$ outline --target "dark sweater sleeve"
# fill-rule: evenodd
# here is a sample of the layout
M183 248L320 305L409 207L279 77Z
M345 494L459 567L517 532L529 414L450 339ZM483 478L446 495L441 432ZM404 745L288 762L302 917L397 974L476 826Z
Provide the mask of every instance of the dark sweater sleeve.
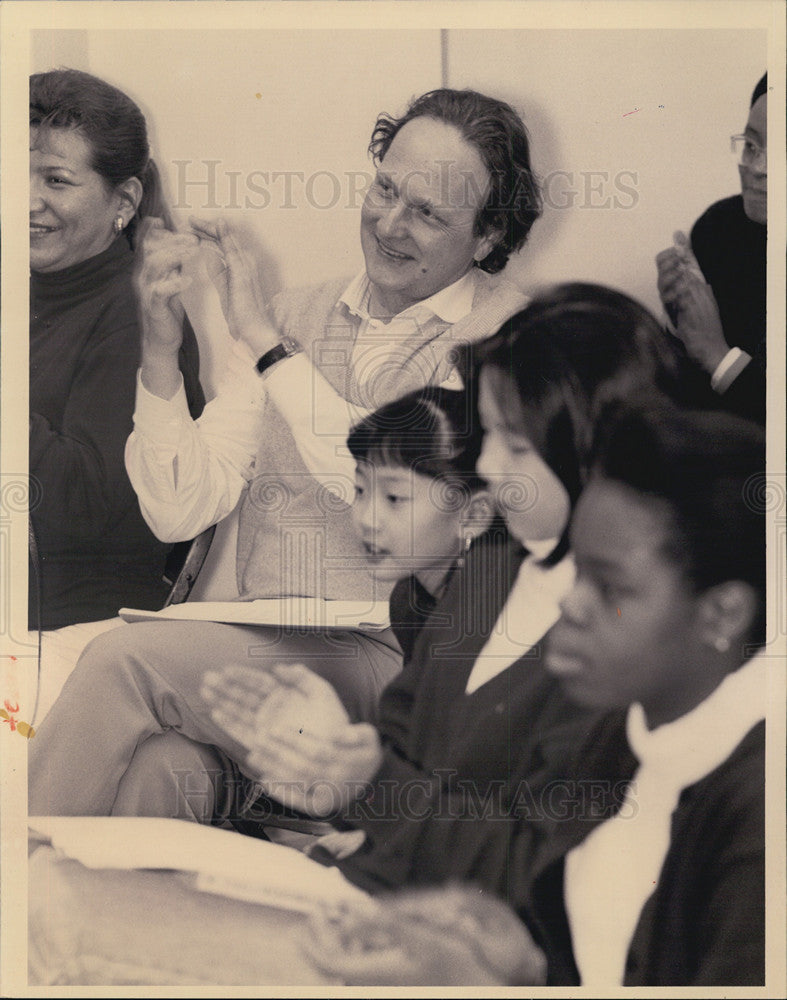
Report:
M139 351L139 333L136 317L131 318L119 308L111 308L105 312L100 326L81 359L70 389L61 430L55 430L46 418L35 412L30 413L30 473L36 480L33 515L38 524L53 535L74 540L98 540L136 499L125 471L124 456L125 441L131 432Z
M188 317L184 315L183 330L183 339L179 351L179 367L183 376L185 392L191 417L195 421L202 413L205 403L204 393L199 379L200 363L199 351L197 339Z
M706 802L706 823L701 835L706 847L705 860L697 872L699 888L696 901L701 908L693 920L700 959L690 985L763 985L765 972L765 906L764 725L760 724L749 735L739 750L733 780L714 785L714 790L698 788L696 794Z
M566 767L578 743L587 736L590 717L571 708L559 695L541 708L534 730L542 732L542 739L522 740L513 772L480 788L472 780L460 780L450 768L430 774L389 748L365 800L356 804L353 825L367 833L364 847L344 863L345 876L370 891L412 883L440 883L454 879L474 881L519 908L528 879L534 837L552 811L552 800L564 809Z
M692 249L717 301L727 341L730 347L739 346L752 355L752 360L722 395L713 393L715 400L713 405L764 425L766 412L765 259L765 229L746 219L738 196L711 205L695 223L691 232Z

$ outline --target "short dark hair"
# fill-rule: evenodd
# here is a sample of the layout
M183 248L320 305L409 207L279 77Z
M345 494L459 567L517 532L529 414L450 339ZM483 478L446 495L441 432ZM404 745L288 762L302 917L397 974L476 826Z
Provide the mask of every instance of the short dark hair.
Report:
M427 387L411 393L376 410L352 428L348 438L348 447L355 460L412 469L420 474L463 484L470 491L481 489L485 484L474 469L480 452L482 435L471 397L467 392L434 387Z
M750 109L760 97L767 94L767 71L758 82L753 92L750 103Z
M740 580L750 585L758 596L759 610L750 638L756 645L764 642L766 573L765 519L767 483L765 476L765 438L763 430L752 422L724 412L688 411L663 404L656 407L626 407L606 414L598 424L592 464L593 472L661 501L668 512L671 531L665 552L698 593L729 580Z
M132 243L138 221L147 216L161 217L169 229L174 227L164 198L158 169L150 156L146 119L136 103L123 92L91 74L72 69L60 69L30 76L29 125L37 127L74 129L89 143L92 150L92 167L113 190L134 176L142 183L143 195L135 216L124 230Z
M507 321L498 333L466 354L463 367L473 370L476 381L481 371L494 371L513 386L525 422L524 433L566 489L573 509L586 480L595 423L605 405L614 400L627 400L659 394L678 395L680 374L678 356L655 318L638 302L615 290L594 284L568 283L542 292L523 310ZM554 562L568 550L568 528L548 561Z
M491 181L487 199L476 220L476 234L481 235L500 230L501 239L488 255L475 265L490 273L496 273L503 269L511 253L522 247L532 226L542 211L541 193L530 163L530 146L528 132L519 114L507 103L471 90L436 89L413 100L404 115L398 118L383 112L377 120L368 148L376 164L383 160L395 136L404 125L417 117L428 117L454 126L468 143L478 151L490 175Z

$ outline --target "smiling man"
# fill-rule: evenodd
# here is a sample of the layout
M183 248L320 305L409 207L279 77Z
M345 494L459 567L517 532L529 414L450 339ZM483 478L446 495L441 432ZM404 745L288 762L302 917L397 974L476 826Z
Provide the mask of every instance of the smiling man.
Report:
M225 223L198 223L196 229L219 244L229 270L228 322L237 342L225 384L197 423L188 417L176 362L181 315L182 265L189 258L182 239L154 228L145 238L138 287L145 333L134 429L127 448L127 467L147 522L162 540L188 539L229 514L240 501L237 576L241 598L304 596L366 600L387 598L391 582L375 591L366 575L363 546L352 526L353 461L343 448L350 425L362 413L423 386L451 378L458 345L487 337L524 304L524 296L512 284L492 278L523 243L540 212L540 195L531 170L528 135L520 118L509 105L473 91L437 90L416 99L402 117L379 116L369 145L378 171L362 208L361 239L366 269L352 279L280 294L262 314L252 278ZM391 632L299 633L207 623L154 622L126 626L88 647L55 707L39 729L31 762L30 813L183 815L206 821L231 805L204 775L227 765L208 745L215 744L236 761L246 752L213 724L199 693L203 673L218 663L246 663L262 669L280 662L303 662L333 684L354 722L374 717L379 693L401 667L401 653ZM187 774L192 795L172 775Z
M737 156L742 193L713 203L692 227L690 245L671 247L656 256L659 294L690 357L700 368L725 409L765 424L766 411L766 303L767 177L767 73L754 88L744 133L730 137L732 148Z

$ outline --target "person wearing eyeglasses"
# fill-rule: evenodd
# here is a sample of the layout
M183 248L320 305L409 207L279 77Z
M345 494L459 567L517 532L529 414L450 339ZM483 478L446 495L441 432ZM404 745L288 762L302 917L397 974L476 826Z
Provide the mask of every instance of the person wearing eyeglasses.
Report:
M737 154L742 193L713 203L694 224L689 241L682 231L675 234L675 245L657 254L658 291L677 336L683 343L690 358L698 365L723 408L765 424L766 408L766 249L767 227L767 72L753 91L748 119L743 134L731 136L731 148Z

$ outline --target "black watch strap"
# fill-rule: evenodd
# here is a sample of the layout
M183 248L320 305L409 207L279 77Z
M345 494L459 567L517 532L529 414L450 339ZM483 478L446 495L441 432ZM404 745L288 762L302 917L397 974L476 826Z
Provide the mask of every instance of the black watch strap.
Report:
M299 344L291 338L285 337L282 341L260 357L256 363L256 370L261 375L283 358L292 356L302 350Z

